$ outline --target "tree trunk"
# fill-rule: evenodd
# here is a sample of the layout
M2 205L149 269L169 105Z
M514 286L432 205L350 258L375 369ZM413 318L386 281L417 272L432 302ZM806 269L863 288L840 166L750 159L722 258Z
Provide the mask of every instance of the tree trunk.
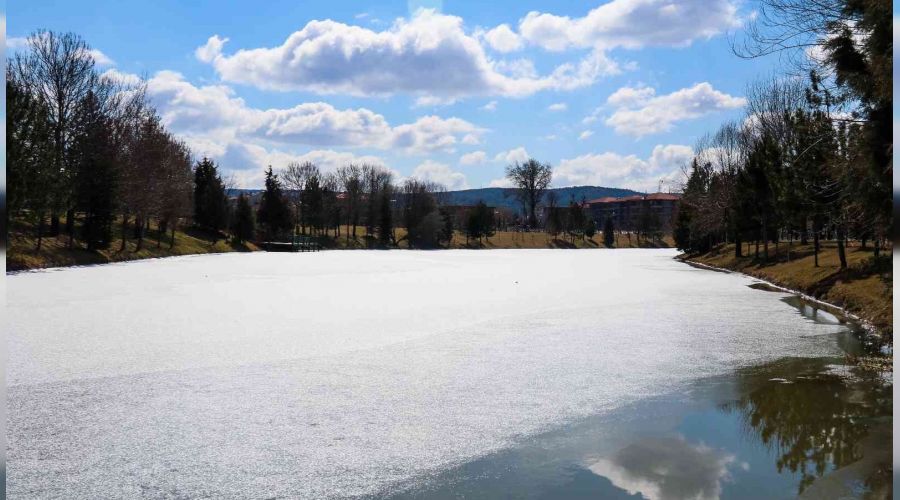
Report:
M814 266L819 268L819 261L818 257L819 251L819 234L818 229L814 227L813 237L815 242L813 243L814 249Z
M120 252L124 251L126 248L127 232L128 228L129 214L123 215L121 233L121 241Z
M39 252L41 248L43 236L44 214L40 214L38 220L37 235L36 252Z
M837 238L838 252L840 261L840 265L841 269L847 268L847 262L845 249L844 238L844 230L842 225L839 225L837 229Z
M764 260L767 261L769 260L769 238L768 233L767 222L765 217L763 217L762 228L761 226L763 242L764 250Z
M69 208L66 213L66 222L65 227L68 238L67 247L70 249L74 248L74 233L75 213L74 209Z
M737 258L741 258L742 256L742 243L740 237L740 236L736 231L735 236L735 250L734 257Z
M49 236L58 236L60 231L60 220L59 215L52 211L50 219L50 227Z
M135 252L142 250L143 243L144 229L144 219L142 215L138 220L139 221L135 224L136 236L137 242Z

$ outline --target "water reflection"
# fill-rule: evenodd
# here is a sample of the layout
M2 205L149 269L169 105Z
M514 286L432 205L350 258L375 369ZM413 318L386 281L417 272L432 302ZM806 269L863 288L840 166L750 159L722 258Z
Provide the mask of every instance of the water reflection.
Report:
M841 358L823 359L788 359L697 382L687 389L632 405L620 413L590 418L528 439L513 447L402 486L385 496L397 498L434 498L637 499L722 499L794 498L799 494L807 498L891 498L891 388L874 379L848 375L847 367L835 369Z
M817 479L834 470L861 460L865 454L878 452L862 446L863 440L876 425L884 426L883 418L891 415L891 389L869 380L843 376L828 371L820 360L790 360L742 372L737 378L739 398L721 406L723 411L736 414L746 435L760 441L775 457L775 467L779 473L787 471L800 475L797 494L801 493ZM873 443L874 446L890 447L890 443ZM871 482L874 478L860 478ZM876 474L876 470L866 472Z
M714 500L720 497L723 481L728 478L728 465L735 461L735 456L698 444L693 444L680 437L643 439L620 450L611 459L602 459L587 467L593 472L610 480L615 486L633 494L639 493L648 500L674 500L688 498L700 500Z

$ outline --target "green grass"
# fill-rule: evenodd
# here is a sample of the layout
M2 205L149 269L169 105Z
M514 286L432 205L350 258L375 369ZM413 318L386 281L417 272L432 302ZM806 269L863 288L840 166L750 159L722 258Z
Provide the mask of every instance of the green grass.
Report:
M789 260L787 243L780 243L777 257L774 251L774 245L770 245L770 261L757 260L752 257L734 258L734 245L721 245L708 254L697 256L687 256L688 260L737 271L764 279L784 287L800 291L824 301L839 306L868 321L888 339L892 338L893 317L892 302L892 274L891 249L883 250L878 260L874 259L872 248L862 249L857 244L847 249L848 268L840 269L837 247L834 242L822 243L818 267L814 266L813 245L792 245Z

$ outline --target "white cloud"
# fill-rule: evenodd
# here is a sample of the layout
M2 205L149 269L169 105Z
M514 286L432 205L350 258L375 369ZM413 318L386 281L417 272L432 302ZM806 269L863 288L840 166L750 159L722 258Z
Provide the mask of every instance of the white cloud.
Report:
M194 152L201 156L205 154L214 159L223 170L234 176L237 187L250 188L257 188L263 186L264 170L269 164L277 171L284 169L288 163L295 162L303 163L308 161L318 166L322 172L334 172L338 167L350 164L370 164L384 167L386 163L382 159L375 156L367 155L358 156L351 153L328 150L315 150L300 154L296 154L275 149L268 149L259 145L247 143L234 143L227 146L224 152L213 154L206 152ZM395 176L399 175L394 170Z
M579 48L595 47L605 50L617 47L636 49L648 46L686 46L695 40L708 38L740 26L737 4L730 0L682 0L675 2L668 0L613 0L589 11L585 17L573 18L531 11L519 23L519 34L530 43L552 51L559 51L574 47Z
M277 143L296 145L366 147L381 149L400 149L413 155L439 150L453 152L458 144L477 144L484 130L462 119L424 116L412 123L392 127L383 116L367 109L337 109L325 102L305 103L285 109L259 109L250 107L227 86L221 85L195 86L175 72L161 71L148 81L148 93L157 106L165 124L173 131L222 143L243 139L254 139ZM129 76L116 72L118 79Z
M567 104L565 103L555 103L550 105L547 109L552 112L559 112L566 111L567 109Z
M732 96L716 90L707 81L688 88L681 89L666 95L656 96L654 90L645 87L620 89L611 95L607 103L616 109L605 122L609 126L613 127L616 132L637 137L670 130L675 122L693 119L715 112L742 107L746 102L744 98Z
M27 47L27 38L23 37L10 37L5 39L6 41L6 48L10 50L18 50Z
M445 98L427 95L416 97L413 108L428 107L437 107L453 105L457 99L451 98Z
M506 53L520 50L523 46L523 42L520 36L513 31L508 24L502 24L484 33L484 38L491 47L493 49L499 52Z
M582 141L587 139L591 137L594 133L593 131L589 130L585 130L579 135L578 140Z
M562 160L554 172L554 184L560 186L583 185L595 185L627 188L648 192L657 190L660 178L671 184L681 179L681 166L689 162L693 156L692 147L680 145L657 145L647 160L634 155L622 155L610 152L583 155L575 158Z
M485 111L489 111L492 112L496 110L497 106L497 100L493 100L479 108Z
M497 154L494 159L495 162L501 162L505 164L511 164L517 162L521 163L526 161L529 159L529 155L524 147L520 147L503 152Z
M430 160L427 160L416 167L412 172L411 177L438 183L450 190L468 189L469 185L464 174L454 171L447 165Z
M110 68L101 74L101 78L109 79L113 82L128 86L133 86L137 85L141 82L141 78L134 74L121 72L114 68Z
M116 63L109 57L98 49L90 49L88 52L90 56L94 59L95 64L99 66L111 66Z
M474 151L461 156L459 162L463 165L472 165L484 163L487 159L487 154L483 151Z
M505 177L497 179L491 180L489 183L489 187L509 188L514 187L512 182L508 178Z
M217 35L212 35L207 41L205 45L198 47L195 51L195 57L202 62L206 63L210 63L216 59L216 57L220 56L224 44L229 41L229 39L220 37Z
M568 90L592 84L601 76L618 72L620 68L600 51L594 51L577 64L565 63L543 77L504 74L512 63L490 60L476 36L465 33L462 18L421 9L411 20L399 19L387 30L377 31L328 20L311 22L288 37L282 45L269 48L244 49L230 55L221 54L220 38L214 37L198 50L199 55L210 62L224 81L253 85L261 89L310 91L325 94L342 93L361 96L383 96L401 93L447 98L483 95L526 96L544 90ZM521 71L523 63L511 66Z

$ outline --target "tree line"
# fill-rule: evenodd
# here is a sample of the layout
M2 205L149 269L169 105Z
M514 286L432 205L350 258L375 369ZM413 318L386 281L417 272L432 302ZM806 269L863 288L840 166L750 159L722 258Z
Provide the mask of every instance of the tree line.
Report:
M749 42L735 50L747 57L758 57L772 52L813 47L821 49L821 57L793 64L794 72L749 86L745 120L727 123L698 142L692 164L687 168L683 196L674 227L674 239L681 250L702 253L721 243L733 243L736 258L750 254L759 259L768 261L785 241L790 248L794 241L812 244L817 267L821 240L827 238L836 241L841 268L847 267L846 246L849 239L859 240L864 249L870 241L876 258L889 235L892 218L892 148L891 129L892 95L892 28L889 2L838 0L811 4L797 0L763 0L763 9L750 34Z
M521 214L498 211L481 202L471 207L447 207L443 185L415 178L397 180L392 170L378 165L344 165L329 173L310 163L291 163L277 171L267 168L264 191L258 200L243 193L233 198L233 182L224 178L213 158L194 159L187 145L168 131L149 100L145 81L128 82L101 74L91 54L91 47L77 34L41 30L28 37L25 49L15 53L7 64L7 151L10 216L32 223L37 252L45 237L65 237L70 249L83 244L89 251L110 248L117 239L119 252L132 240L137 251L142 249L148 234L155 234L158 248L165 238L170 248L176 244L176 229L185 223L204 230L216 238L231 238L236 242L281 240L297 235L332 238L363 239L367 245L395 246L399 243L396 228L403 226L408 247L427 248L449 246L455 231L463 232L468 243L491 237L499 228L544 229L555 236L562 232L572 239L590 237L597 231L583 204L570 200L569 206L560 208L552 195L549 207L539 207L552 181L552 166L533 159L507 166L506 174L522 207Z
M10 215L32 220L36 230L36 250L40 249L44 236L68 235L68 247L74 247L76 213L82 218L79 237L89 249L108 248L114 240L114 223L120 221L121 249L129 238L136 238L139 251L152 219L159 227L157 245L161 244L161 235L171 229L173 236L178 220L191 216L191 153L186 145L167 131L146 96L146 86L142 83L130 85L103 76L98 72L88 44L76 34L39 31L28 37L26 50L18 52L8 62L6 76L7 106L7 156Z

